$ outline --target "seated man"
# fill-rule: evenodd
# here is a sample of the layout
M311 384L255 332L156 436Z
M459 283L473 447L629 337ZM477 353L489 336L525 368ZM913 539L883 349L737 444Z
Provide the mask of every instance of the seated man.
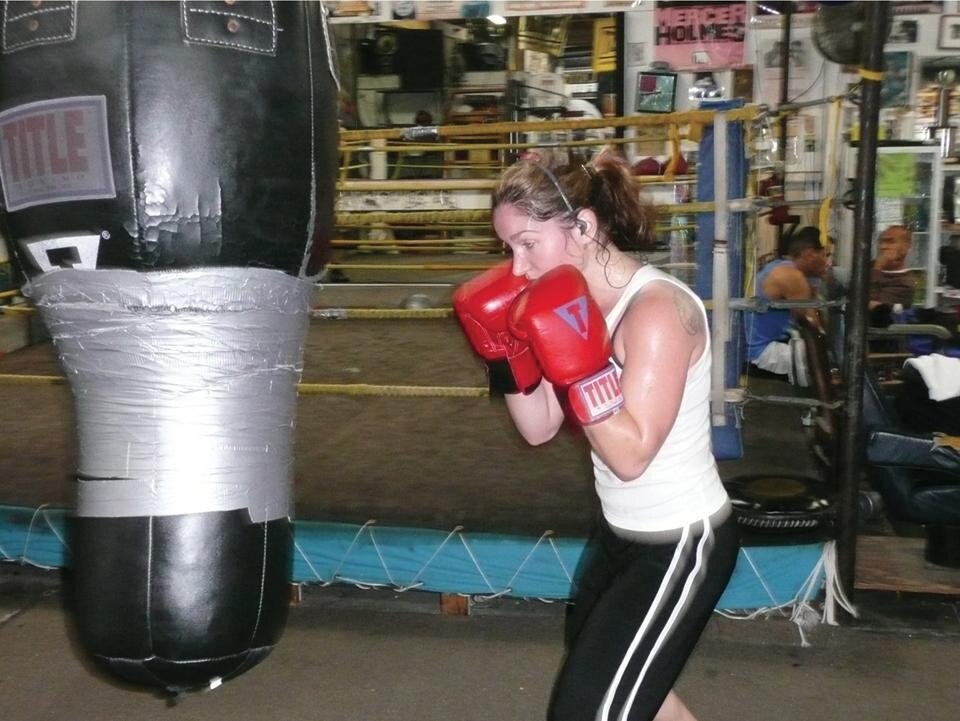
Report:
M870 313L870 324L874 326L888 326L893 320L891 313L894 306L899 304L904 309L912 307L916 289L916 280L915 273L907 267L906 260L912 245L912 233L903 225L894 225L885 229L878 238L878 250L871 269L868 306Z
M772 261L763 267L757 277L755 294L758 299L771 301L790 300L809 300L817 297L817 286L827 270L826 252L820 241L820 230L809 226L794 232L785 242L787 257ZM792 364L788 330L794 318L805 315L815 327L823 332L823 323L819 310L812 308L798 309L781 309L745 313L745 326L748 360L758 368L780 375L789 375Z

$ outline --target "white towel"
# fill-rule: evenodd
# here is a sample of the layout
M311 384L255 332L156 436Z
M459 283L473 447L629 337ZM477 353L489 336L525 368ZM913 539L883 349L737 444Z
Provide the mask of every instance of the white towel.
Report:
M929 398L934 401L942 401L953 397L960 396L960 358L953 358L938 354L931 354L906 360L904 365L911 364L917 369L928 388Z

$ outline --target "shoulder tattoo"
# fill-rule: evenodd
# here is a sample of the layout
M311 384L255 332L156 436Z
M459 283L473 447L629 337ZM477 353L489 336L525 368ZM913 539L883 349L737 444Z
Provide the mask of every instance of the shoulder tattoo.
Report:
M679 289L673 289L673 300L683 329L691 336L697 335L702 332L704 328L703 317L698 308L691 298L683 291Z

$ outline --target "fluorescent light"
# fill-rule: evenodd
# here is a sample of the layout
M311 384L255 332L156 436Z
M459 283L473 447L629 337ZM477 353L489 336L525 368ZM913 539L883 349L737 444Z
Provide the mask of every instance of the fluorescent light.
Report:
M505 17L501 15L494 14L488 16L487 19L492 24L500 26L501 25L505 25L507 21Z

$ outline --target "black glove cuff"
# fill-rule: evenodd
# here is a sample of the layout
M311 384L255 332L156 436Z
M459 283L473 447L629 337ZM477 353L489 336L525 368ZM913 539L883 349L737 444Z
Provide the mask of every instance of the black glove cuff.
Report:
M539 380L531 386L526 388L518 388L511 367L506 359L492 361L487 361L488 377L489 387L491 396L500 396L508 394L515 394L519 393L528 394L537 388L540 382Z

